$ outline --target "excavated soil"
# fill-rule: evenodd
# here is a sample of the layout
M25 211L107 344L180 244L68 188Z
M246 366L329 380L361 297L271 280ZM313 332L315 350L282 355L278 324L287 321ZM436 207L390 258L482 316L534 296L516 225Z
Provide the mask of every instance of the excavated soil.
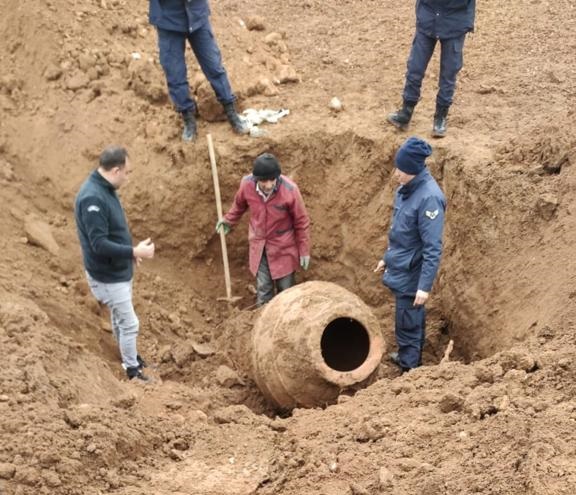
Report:
M287 108L292 112L260 137L234 136L224 121L208 85L192 62L189 76L200 104L200 136L196 144L181 144L178 118L170 107L157 57L155 33L147 24L147 2L132 0L0 0L0 201L0 357L0 494L71 495L271 495L432 494L573 495L576 484L576 311L576 169L576 64L576 9L572 1L490 0L478 1L477 30L466 41L465 58L447 138L435 142L430 168L448 196L445 254L429 307L429 329L423 368L402 376L385 360L366 389L345 391L333 405L278 415L242 370L251 357L245 343L255 320L253 280L247 269L246 221L228 236L234 293L243 299L233 307L219 300L225 293L218 238L213 234L216 212L205 136L210 131L215 141L224 207L228 207L241 177L250 171L252 158L265 150L278 154L285 172L299 184L312 218L312 265L299 279L335 282L363 298L380 321L389 351L393 350L392 299L372 271L385 246L394 187L391 177L394 152L405 137L385 124L385 115L398 105L414 22L414 2L359 0L213 1L213 25L242 108ZM135 278L135 305L141 321L140 351L150 361L151 386L125 381L105 310L94 301L85 282L72 214L73 197L105 145L120 142L130 150L135 172L121 194L135 238L154 238L157 258L142 265ZM429 137L438 70L438 55L434 55L410 133ZM335 95L344 103L342 112L333 112L327 104ZM454 346L448 359L443 359L451 339Z

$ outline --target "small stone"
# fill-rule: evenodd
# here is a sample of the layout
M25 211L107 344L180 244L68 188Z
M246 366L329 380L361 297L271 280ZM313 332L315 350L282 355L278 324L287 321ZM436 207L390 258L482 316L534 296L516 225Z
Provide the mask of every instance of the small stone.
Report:
M350 483L350 488L352 495L369 495L369 493L367 489L356 483Z
M257 93L262 94L265 96L276 96L279 92L275 85L267 78L261 78L256 85L256 89Z
M208 417L203 411L199 410L194 410L187 413L188 422L197 423L205 423L208 421Z
M379 484L381 488L385 488L390 486L392 484L394 476L392 472L388 469L385 467L381 467L379 471Z
M51 66L47 67L44 73L44 76L47 81L53 81L57 80L61 77L63 73L62 69L54 65L49 65Z
M96 445L93 442L86 447L86 451L90 453L94 453L97 449Z
M239 385L243 384L243 382L235 371L224 365L220 365L216 372L216 380L221 386L230 388L235 385Z
M440 410L444 413L448 413L454 411L458 411L462 410L464 403L463 398L455 394L451 393L446 393L441 399L439 405Z
M78 73L70 78L66 83L66 88L73 91L77 91L88 86L90 81L87 75L83 73Z
M505 395L497 399L493 402L495 402L495 406L498 411L503 411L507 410L510 406L510 401L509 396Z
M330 100L329 104L329 108L335 112L338 112L342 111L343 107L342 103L339 98L335 97L334 97Z
M194 351L191 343L187 342L181 345L176 345L171 351L172 357L177 366L182 367L191 360L194 353Z
M247 29L251 31L261 31L265 30L265 22L263 17L261 16L256 15L250 17L246 19L245 24Z
M162 347L159 351L159 353L160 361L164 363L170 362L172 360L172 356L171 347L168 345Z
M282 84L291 83L296 83L300 82L300 78L297 73L293 66L287 65L279 65L277 72L277 77L278 81Z
M558 366L564 369L568 369L571 368L571 360L568 358L561 358L558 362ZM0 402L1 400L1 395L0 397Z
M559 206L560 202L557 196L553 194L549 193L545 193L540 196L536 202L536 210L539 214L544 220L549 221L553 218Z
M47 486L51 488L55 488L61 486L62 483L60 478L57 473L53 471L48 470L43 473L43 477L45 482Z
M16 468L13 464L5 463L0 463L0 479L12 479L15 473L16 469Z
M215 354L216 352L215 348L209 344L193 343L192 346L193 349L196 354L201 357L207 357Z
M276 32L272 32L265 36L264 41L267 45L271 45L276 44L282 40L282 36L281 34Z
M89 54L83 53L78 58L78 64L81 70L84 72L88 71L90 68L95 66L96 64L96 60L93 56Z
M40 247L44 249L53 255L58 255L60 249L52 234L50 226L46 223L31 215L26 218L24 228L28 243Z
M183 454L175 449L171 449L169 453L169 457L175 461L182 461L184 457Z
M9 397L8 395L0 395L0 402L8 402L10 398Z
M111 404L115 407L122 409L130 409L136 402L136 396L130 393L121 396L118 398L111 401Z

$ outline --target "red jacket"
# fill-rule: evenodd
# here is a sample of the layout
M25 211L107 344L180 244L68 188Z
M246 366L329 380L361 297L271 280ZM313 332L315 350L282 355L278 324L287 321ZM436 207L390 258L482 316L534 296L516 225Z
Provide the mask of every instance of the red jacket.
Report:
M245 211L250 208L249 235L250 252L249 257L250 270L255 277L265 248L271 275L274 280L284 277L295 271L299 265L299 256L310 256L309 218L300 192L296 184L282 174L279 178L275 188L266 202L256 189L256 180L250 175L244 177L235 196L233 204L228 213L224 216L224 220L231 225L237 224Z

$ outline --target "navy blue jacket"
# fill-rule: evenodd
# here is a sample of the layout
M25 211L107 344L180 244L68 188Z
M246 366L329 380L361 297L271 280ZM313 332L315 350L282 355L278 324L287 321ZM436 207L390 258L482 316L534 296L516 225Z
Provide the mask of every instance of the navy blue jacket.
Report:
M210 14L210 10L208 0L149 0L149 22L153 25L159 28L171 31L191 33L204 25L208 20Z
M468 32L473 31L474 27L475 13L475 0L417 0L416 9L417 30L428 37L439 39L448 39L461 36Z
M407 184L399 187L395 197L393 218L389 233L388 247L384 257L386 266L382 282L397 295L414 295L417 290L430 291L438 270L442 252L442 238L446 201L444 195L436 182L426 168Z
M95 280L105 283L112 283L130 281L133 276L133 254L132 239L123 209L115 189L96 169L82 185L75 199L75 217L78 234L82 250L85 269Z

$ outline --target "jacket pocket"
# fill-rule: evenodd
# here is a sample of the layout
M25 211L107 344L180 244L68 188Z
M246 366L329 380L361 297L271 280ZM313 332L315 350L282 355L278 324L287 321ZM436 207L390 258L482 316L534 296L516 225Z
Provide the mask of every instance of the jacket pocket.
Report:
M415 257L417 253L417 251L413 249L393 249L386 252L385 256L385 260L386 266L394 270L405 271L409 271L411 268Z

